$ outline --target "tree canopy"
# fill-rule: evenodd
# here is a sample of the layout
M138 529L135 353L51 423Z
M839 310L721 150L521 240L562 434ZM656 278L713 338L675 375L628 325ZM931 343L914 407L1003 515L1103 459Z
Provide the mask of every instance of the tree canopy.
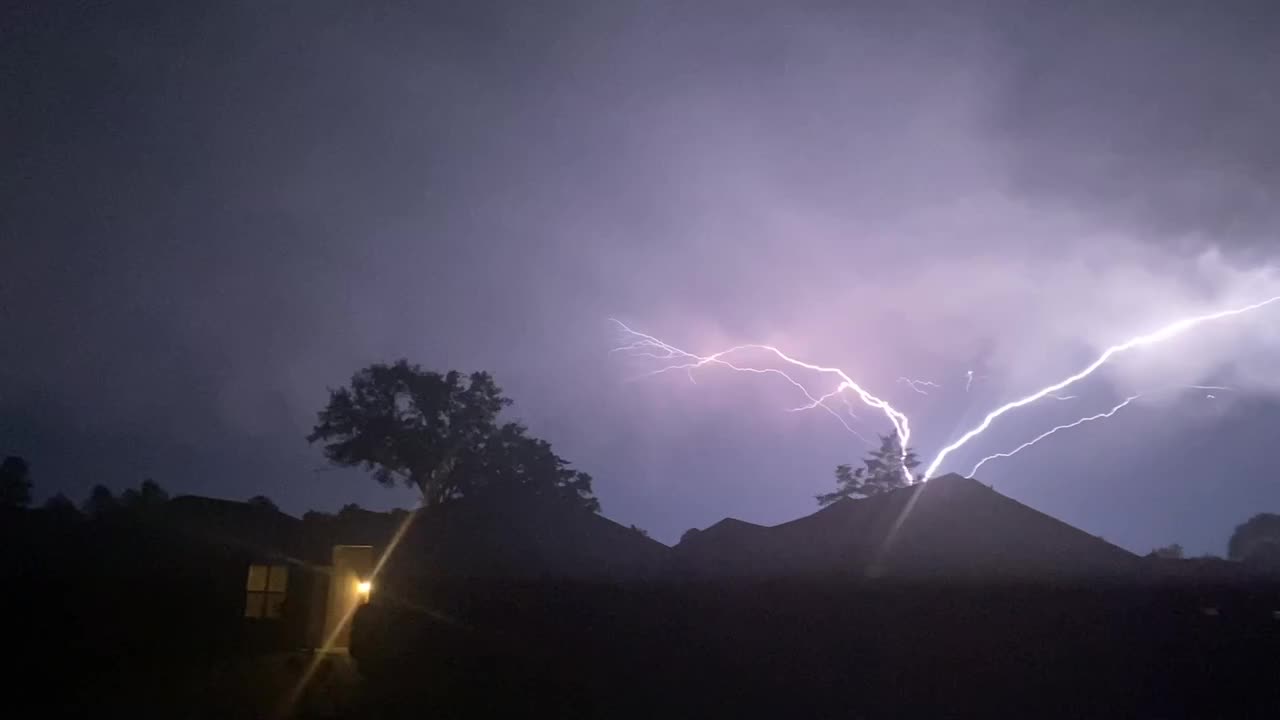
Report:
M908 448L904 456L898 437L893 434L880 436L881 443L879 448L871 451L862 461L863 467L855 469L849 464L838 465L835 471L837 489L833 492L815 496L820 506L825 506L845 498L871 496L909 485L908 476L914 476L913 471L920 463L913 450Z
M157 483L151 479L145 479L137 489L127 489L120 494L119 503L123 509L137 513L144 513L153 511L161 507L169 500L169 494Z
M80 512L72 501L65 495L61 493L57 493L46 500L42 507L45 512L61 517L68 518L75 518L80 516Z
M31 485L29 465L24 458L16 456L7 456L0 464L0 507L15 508L26 508L31 502Z
M1167 546L1154 548L1148 555L1148 557L1164 559L1183 559L1185 556L1184 550L1180 544L1174 543Z
M363 467L381 484L390 486L400 482L419 490L426 505L436 505L465 497L521 492L563 499L598 512L599 501L592 496L591 475L569 468L570 463L554 453L546 441L530 436L524 426L511 422L500 424L497 417L510 402L488 373L477 372L465 377L454 370L441 375L401 360L393 364L374 364L356 372L348 386L331 390L329 400L307 441L324 443L325 458L338 466Z
M1280 514L1268 513L1260 513L1236 528L1229 541L1228 550L1229 559L1244 562L1280 567Z
M279 509L275 502L268 497L269 496L259 494L252 497L246 501L249 505L260 508L274 511L278 511Z
M94 518L100 518L110 515L119 509L120 503L109 488L102 484L98 484L93 487L89 496L84 502L82 507L85 514Z

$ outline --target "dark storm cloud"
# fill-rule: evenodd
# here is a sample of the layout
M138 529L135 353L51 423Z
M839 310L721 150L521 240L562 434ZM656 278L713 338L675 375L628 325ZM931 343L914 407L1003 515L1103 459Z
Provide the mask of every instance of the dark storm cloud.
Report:
M1013 181L1018 188L1172 235L1196 235L1260 249L1274 249L1280 208L1280 147L1275 138L1280 123L1280 46L1275 42L1278 14L1274 2L1226 3L1117 3L1093 5L1095 12L1082 12L1073 4L1003 25L1000 50L1008 54L1002 96L994 118L1012 148Z
M321 458L301 440L325 390L366 362L404 356L434 368L491 369L517 402L513 412L596 477L606 512L669 539L728 515L773 522L800 515L861 446L821 416L777 412L795 403L782 389L718 376L625 382L643 369L609 356L612 315L699 351L744 341L773 341L855 373L911 412L925 456L996 401L1075 368L1090 352L1179 311L1251 298L1276 286L1263 241L1274 234L1277 105L1267 19L1201 10L1115 12L1110 4L1049 11L1011 4L962 11L953 4L597 3L356 6L308 1L198 10L170 5L27 9L10 18L3 68L14 100L6 105L3 319L0 387L9 451L26 453L51 486L135 482L147 473L179 490L243 497L265 489L291 509L409 501L344 473L315 473ZM1160 435L1141 425L1148 411L1020 463L992 467L1000 489L1135 548L1174 541L1208 550L1257 505L1278 501L1273 488L1225 482L1214 518L1189 524L1176 519L1206 502L1186 467L1158 449L1239 421L1233 414L1209 424L1202 405L1180 406ZM1253 390L1274 387L1266 368L1280 339L1263 320L1120 368L1095 389L1098 403L1152 377L1171 382L1225 375ZM994 450L1025 441L1019 431L1073 409L1053 408L993 435ZM925 399L893 386L899 374L933 377L949 389ZM976 365L990 377L973 396L955 390ZM1241 463L1266 466L1266 451L1248 443ZM1080 447L1112 461L1083 465Z

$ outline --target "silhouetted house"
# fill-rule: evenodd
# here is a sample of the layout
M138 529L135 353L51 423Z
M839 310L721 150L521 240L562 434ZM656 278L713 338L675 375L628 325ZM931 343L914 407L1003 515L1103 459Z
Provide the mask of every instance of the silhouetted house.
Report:
M477 502L462 501L421 511L404 538L403 549L393 554L387 568L390 575L407 579L504 579L567 578L581 580L624 580L653 579L664 575L669 569L670 548L604 516L544 498L517 495Z
M372 595L421 599L430 587L461 581L526 581L552 579L627 581L679 576L726 577L774 577L808 575L974 579L1133 576L1141 560L1128 552L1004 496L973 480L950 474L924 484L865 499L840 501L811 515L770 528L729 518L690 536L673 550L598 514L541 497L520 495L459 501L409 514L347 509L336 515L309 515L302 521L269 507L190 496L176 498L165 508L165 518L190 547L199 547L204 570L218 580L224 611L241 619L245 635L266 646L294 647L346 646L343 620L369 595L367 583L376 583Z
M382 521L376 524L346 516L328 523L303 521L266 506L195 496L182 496L169 501L164 510L165 524L190 547L199 549L204 571L217 580L223 607L243 619L242 632L250 645L283 648L346 646L341 624L354 607L368 597L376 543L386 543L390 519L386 514L368 513ZM352 537L364 540L346 543Z
M1101 576L1133 574L1140 560L1129 552L1013 500L976 481L951 474L918 485L867 498L843 500L797 520L768 528L728 518L675 546L676 566L684 573L703 576L775 576L827 574L879 577L978 579Z
M384 513L349 508L336 515L310 515L302 521L270 507L204 497L184 496L172 499L164 509L165 524L189 549L194 561L218 589L215 601L224 617L233 615L242 620L241 633L249 645L260 647L345 648L348 636L345 622L356 607L372 595L401 588L410 593L424 583L465 580L510 580L556 578L625 580L660 577L668 568L669 548L598 514L533 497L511 498L481 503L462 501L410 515L407 511Z

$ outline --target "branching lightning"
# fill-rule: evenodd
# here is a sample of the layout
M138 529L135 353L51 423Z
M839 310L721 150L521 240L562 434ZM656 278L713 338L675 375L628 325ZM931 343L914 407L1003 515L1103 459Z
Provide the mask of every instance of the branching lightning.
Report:
M1113 417L1117 412L1142 396L1140 394L1131 396L1108 411L1079 419L1071 423L1057 426L1029 441L1009 451L990 455L981 459L966 476L971 478L976 476L978 470L987 462L998 459L1011 457L1060 431L1070 429L1095 420Z
M710 365L718 365L740 372L778 375L799 390L809 402L792 410L824 409L839 421L847 430L865 441L866 439L849 425L840 414L830 407L826 402L851 390L864 404L881 411L893 426L905 459L911 433L909 418L884 400L870 393L839 368L821 366L799 360L770 345L756 344L739 345L707 356L693 354L671 345L653 336L633 330L624 323L615 319L617 325L629 342L612 350L673 363L651 371L648 376L681 370L688 372ZM748 351L760 351L771 355L789 365L822 374L835 376L839 381L835 388L817 397L804 385L786 372L777 368L742 365L729 361L725 357ZM903 471L909 483L915 480L904 466Z
M1280 301L1280 295L1250 305L1181 319L1149 333L1137 336L1117 345L1110 346L1096 359L1082 370L1064 379L1028 395L1000 406L986 415L981 423L941 450L921 476L926 480L933 476L950 453L963 446L982 433L998 418L1008 412L1035 402L1051 394L1056 393L1089 376L1116 355L1137 348L1156 344L1178 336L1204 323L1240 315L1257 310Z
M911 379L901 375L896 381L907 384L914 392L923 395L929 395L928 391L924 389L929 387L937 389L943 388L940 384L926 380Z
M738 372L778 375L798 390L808 402L792 411L822 408L837 419L850 433L866 441L828 402L838 396L845 404L849 417L856 419L847 391L855 394L862 403L882 412L892 423L905 457L911 435L909 418L884 400L872 394L855 382L841 369L813 364L793 358L775 346L744 343L710 355L697 355L675 347L653 336L633 330L621 321L615 320L627 343L613 350L669 363L646 374L655 375L673 371L684 371L692 381L694 370L710 365L722 366ZM1136 336L1106 349L1092 362L1076 373L1027 395L1000 406L985 415L982 421L939 452L921 475L914 479L904 467L904 472L909 482L924 481L934 476L949 455L986 431L995 420L1007 413L1047 397L1063 401L1076 399L1076 395L1064 395L1060 392L1091 375L1118 354L1170 340L1206 323L1241 315L1280 302L1280 295L1245 306L1183 318L1148 333ZM761 367L730 361L727 357L752 351L765 353L790 366L838 378L837 386L824 394L816 394L789 373L775 367ZM1129 397L1109 411L1055 427L1010 451L987 456L978 462L970 472L971 477L988 461L1012 456L1059 432L1093 421L1110 417L1144 395L1140 393ZM924 387L942 387L935 383L900 377L902 381L919 394L928 394ZM969 391L975 378L975 371L967 370L965 392ZM1226 386L1194 385L1194 389L1228 391Z

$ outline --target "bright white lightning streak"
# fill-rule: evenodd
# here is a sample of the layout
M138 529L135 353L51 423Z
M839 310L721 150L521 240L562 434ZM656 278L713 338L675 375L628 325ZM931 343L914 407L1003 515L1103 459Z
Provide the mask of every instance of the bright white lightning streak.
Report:
M1152 332L1135 337L1123 343L1109 347L1093 362L1077 373L1024 397L1005 404L988 413L980 424L967 432L954 442L942 449L923 473L922 478L926 480L933 476L949 454L986 430L995 419L1012 410L1025 406L1061 390L1090 375L1117 354L1136 348L1155 344L1180 335L1204 323L1248 313L1280 301L1280 295L1250 305L1181 319Z
M847 424L839 414L826 405L827 401L849 390L856 394L863 403L884 413L894 427L905 461L911 433L909 419L886 401L870 393L851 379L843 370L813 364L795 359L772 345L752 344L738 345L710 355L700 356L672 346L653 336L633 330L621 321L614 319L615 323L633 340L628 344L614 349L613 352L629 352L636 356L677 362L647 373L652 376L675 370L691 371L712 364L723 366L739 372L779 375L795 387L809 400L808 404L792 409L795 411L822 408L837 418L847 430L865 441L864 437ZM835 389L817 398L802 384L783 371L775 368L761 368L737 365L723 358L746 349L764 351L793 366L825 374L834 375L841 380ZM915 480L904 465L903 471L909 483Z
M818 398L814 397L807 387L777 368L759 368L738 366L719 357L737 350L756 348L764 346L743 345L728 349L714 356L703 357L695 355L669 345L653 337L634 331L620 321L613 319L627 333L642 338L630 344L617 348L610 352L630 352L636 357L643 357L661 360L694 359L700 361L664 367L646 374L653 375L664 373L671 370L684 370L691 382L695 382L692 371L708 362L714 362L736 371L757 374L772 374L780 376L800 391L810 402L806 405L787 409L788 413L812 409L821 408L830 414L850 433L869 445L867 438L851 426L842 416L827 405L826 401L836 394L840 393L841 389ZM858 420L846 396L841 395L852 418ZM656 354L649 349L661 350L662 354Z
M990 455L980 460L973 468L966 477L973 478L984 464L992 460L1011 457L1060 431L1070 429L1091 421L1111 417L1124 407L1141 397L1141 395L1133 395L1106 412L1082 418L1071 423L1057 426L1029 441L1009 451Z
M922 388L929 387L939 389L943 388L940 384L926 380L918 380L900 376L897 380L906 384L915 392L922 395L930 394Z
M969 369L966 373L966 378L965 393L969 392L974 378L974 371Z

